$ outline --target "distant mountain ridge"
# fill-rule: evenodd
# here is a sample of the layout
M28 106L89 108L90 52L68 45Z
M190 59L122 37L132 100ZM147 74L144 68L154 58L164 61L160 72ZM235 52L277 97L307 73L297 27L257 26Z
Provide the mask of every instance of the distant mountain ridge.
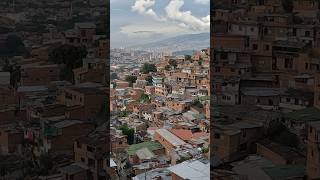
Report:
M131 48L147 50L163 50L182 51L199 50L205 48L210 47L210 33L201 33L197 34L190 34L182 35L154 42L140 45L132 46Z

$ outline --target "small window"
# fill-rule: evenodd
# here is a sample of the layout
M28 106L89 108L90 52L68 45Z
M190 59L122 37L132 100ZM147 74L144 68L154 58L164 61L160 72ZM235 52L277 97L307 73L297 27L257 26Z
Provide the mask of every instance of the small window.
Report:
M310 31L305 31L305 37L310 37Z
M216 133L214 135L215 140L216 139L220 139L220 134Z
M271 99L268 100L269 105L273 105L273 100Z
M224 60L228 59L228 53L223 52L222 54L221 52L220 58Z
M87 151L92 152L94 151L94 148L89 146L87 146Z
M252 48L254 49L252 50L258 50L258 45L257 44L253 44Z
M247 144L245 143L243 144L241 144L240 147L240 151L243 151L247 149Z
M269 51L270 47L269 45L265 45L265 50Z
M76 145L77 143L77 148L81 149L81 145L77 140Z

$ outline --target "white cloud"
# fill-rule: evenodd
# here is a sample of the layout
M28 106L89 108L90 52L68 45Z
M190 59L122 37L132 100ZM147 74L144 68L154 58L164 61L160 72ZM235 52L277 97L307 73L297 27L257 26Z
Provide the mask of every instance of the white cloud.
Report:
M170 2L165 9L167 14L167 17L172 20L181 23L183 23L191 29L196 30L208 30L210 26L210 20L209 16L204 17L202 18L198 18L193 15L191 11L181 11L181 8L184 4L184 0L171 0Z
M135 11L139 12L140 13L144 13L148 10L146 9L153 7L155 3L155 0L136 0L135 4L132 6L132 10Z
M155 0L136 0L134 5L132 7L132 11L137 12L141 14L148 15L152 17L157 20L162 21L164 21L164 19L160 17L156 14L152 8L155 4Z
M193 15L191 11L182 11L181 9L184 4L184 0L171 0L165 8L165 10L166 14L162 15L157 14L157 12L155 12L153 8L155 7L156 0L135 0L134 4L131 8L133 12L137 12L141 14L149 16L158 21L160 21L163 23L171 23L178 24L175 26L179 27L183 27L194 31L208 31L210 26L210 19L209 15L204 17L197 17ZM209 4L210 0L194 0L194 3L203 4Z
M201 4L206 5L210 4L210 0L195 0L194 2L198 4Z
M171 36L175 34L179 34L183 32L188 32L189 30L180 25L172 24L168 23L164 24L166 25L157 23L153 24L147 23L149 24L133 24L122 26L120 32L127 35L128 36L134 38L141 37L148 38L146 37L151 37L155 35L161 34L162 35L169 35Z

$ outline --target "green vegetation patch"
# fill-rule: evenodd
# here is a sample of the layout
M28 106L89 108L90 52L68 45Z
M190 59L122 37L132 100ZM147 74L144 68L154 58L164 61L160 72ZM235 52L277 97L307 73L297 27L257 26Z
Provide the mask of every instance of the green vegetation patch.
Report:
M147 148L151 151L158 150L163 148L161 144L157 142L149 141L147 141L142 143L136 144L132 144L134 145L129 146L128 150L128 154L130 155L134 155L136 152L137 151L143 148Z
M288 179L302 177L305 175L305 169L304 165L280 165L273 167L269 167L263 168L263 171L272 179Z
M311 121L319 121L320 119L320 110L316 109L318 108L310 107L312 108L301 109L303 110L298 110L293 112L287 113L284 114L284 118L286 118L286 119L298 122Z

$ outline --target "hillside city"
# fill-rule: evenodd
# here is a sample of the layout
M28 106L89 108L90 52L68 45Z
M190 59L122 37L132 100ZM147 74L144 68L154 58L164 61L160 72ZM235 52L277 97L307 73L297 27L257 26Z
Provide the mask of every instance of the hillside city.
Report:
M210 156L213 179L261 179L265 180L286 179L320 179L319 140L320 118L319 93L320 41L319 0L264 0L260 1L240 0L222 0L214 2L211 14L211 44L212 64L211 68L212 100Z
M209 124L210 112L209 83L210 49L206 48L195 52L191 55L185 55L173 56L166 53L155 54L143 51L136 51L128 49L111 49L110 77L111 81L110 94L110 105L111 117L110 125L111 147L111 164L115 165L114 179L130 177L134 180L154 179L165 180L194 179L201 178L210 180L209 145Z

